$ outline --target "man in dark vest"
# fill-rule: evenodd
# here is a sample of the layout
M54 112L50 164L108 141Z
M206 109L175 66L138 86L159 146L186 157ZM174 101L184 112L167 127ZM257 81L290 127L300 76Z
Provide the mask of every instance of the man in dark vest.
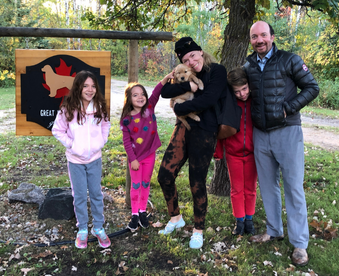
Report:
M258 21L251 26L250 33L250 42L255 52L247 57L247 61L244 67L249 79L250 88L252 95L252 117L254 128L253 132L254 152L261 194L267 218L265 233L250 237L250 242L267 242L276 239L283 239L284 235L281 215L282 209L280 186L280 170L283 178L287 218L287 228L290 243L294 246L292 257L292 264L303 266L307 264L309 259L307 252L309 237L306 202L303 188L304 172L304 146L300 115L299 111L318 96L319 90L318 84L303 61L298 55L277 49L274 40L274 29L264 21ZM297 87L301 90L298 94Z

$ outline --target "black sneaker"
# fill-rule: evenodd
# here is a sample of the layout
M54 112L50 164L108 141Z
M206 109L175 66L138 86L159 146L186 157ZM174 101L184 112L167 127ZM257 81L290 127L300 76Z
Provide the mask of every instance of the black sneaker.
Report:
M132 217L127 227L128 228L133 232L134 231L138 229L139 216L135 215L132 215Z
M142 212L140 213L139 211L139 222L140 226L144 228L148 228L149 224L147 216L147 213L146 212Z
M239 235L243 236L244 232L244 221L241 221L237 220L236 223L236 225L233 231L232 230L232 235Z
M255 230L253 222L253 220L249 220L245 219L245 222L244 231L246 234L250 234L254 235L255 234Z

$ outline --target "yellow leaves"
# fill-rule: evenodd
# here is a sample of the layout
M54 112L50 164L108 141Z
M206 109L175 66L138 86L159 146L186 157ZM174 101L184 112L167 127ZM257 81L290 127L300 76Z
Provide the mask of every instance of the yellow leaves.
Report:
M13 80L15 80L15 74L11 72L11 73L7 70L3 70L5 71L0 72L0 88L1 86L6 87L6 83L10 83L14 84ZM1 84L1 82L4 82L4 84Z

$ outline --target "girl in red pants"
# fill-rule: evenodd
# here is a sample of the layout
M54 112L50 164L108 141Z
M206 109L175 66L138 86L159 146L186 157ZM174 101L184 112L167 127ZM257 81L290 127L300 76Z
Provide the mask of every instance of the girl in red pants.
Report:
M231 186L231 198L233 214L236 218L236 225L232 233L233 235L254 234L255 232L252 217L255 212L257 174L253 150L253 129L250 110L251 106L251 99L246 72L240 68L236 68L228 73L227 78L228 82L232 87L236 97L238 105L242 108L242 114L240 127L240 131L234 135L226 139L218 140L214 156L217 159L222 159L225 147L225 155L228 168Z

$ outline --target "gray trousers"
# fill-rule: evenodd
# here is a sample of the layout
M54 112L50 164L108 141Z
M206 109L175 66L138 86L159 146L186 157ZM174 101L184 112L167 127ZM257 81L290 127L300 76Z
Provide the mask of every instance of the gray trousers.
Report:
M266 226L268 235L275 237L283 234L283 225L281 216L282 210L282 206L281 193L279 184L280 180L280 169L282 174L284 188L285 204L287 215L287 228L290 243L295 247L306 249L308 245L309 235L306 201L303 187L304 173L304 148L303 135L301 126L288 126L267 132L263 132L254 127L253 133L254 153L258 175L260 191L262 197L267 218Z
M104 222L103 207L103 195L101 189L102 159L100 158L88 164L77 164L68 162L68 171L70 179L72 189L72 193L74 200L74 209L77 221L76 226L80 229L87 229L88 220L87 201L87 188L89 192L90 203L93 220L93 224L94 228L102 228Z

